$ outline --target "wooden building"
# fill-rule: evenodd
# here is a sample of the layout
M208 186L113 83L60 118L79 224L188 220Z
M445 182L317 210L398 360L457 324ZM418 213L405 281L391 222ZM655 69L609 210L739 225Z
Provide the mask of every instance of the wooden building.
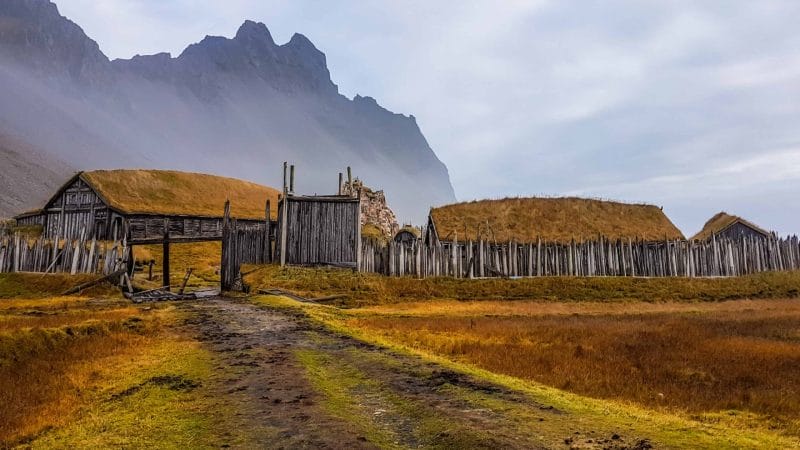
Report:
M419 239L421 234L419 229L412 226L407 225L400 229L395 235L393 239L395 243L402 243L406 245L410 245L417 242Z
M226 200L231 200L231 216L239 219L240 225L262 226L266 220L265 206L267 201L277 202L279 191L268 187L240 180L204 174L157 170L103 170L78 173L65 183L40 210L16 216L19 225L41 225L45 236L62 239L93 238L109 240L121 239L127 230L129 244L159 243L164 241L187 242L221 240L223 211Z
M738 240L744 238L759 238L766 239L772 237L773 234L738 216L728 214L724 212L720 212L707 221L702 230L692 237L691 240L698 241L705 241L710 240L714 235L718 238L724 238Z
M668 240L685 240L684 236L659 207L645 204L631 204L600 200L569 197L565 198L509 198L498 200L484 200L453 204L431 209L424 241L429 245L436 245L441 242L465 242L470 241L530 243L540 241L565 244L574 241L596 240L599 236L607 240L661 241Z

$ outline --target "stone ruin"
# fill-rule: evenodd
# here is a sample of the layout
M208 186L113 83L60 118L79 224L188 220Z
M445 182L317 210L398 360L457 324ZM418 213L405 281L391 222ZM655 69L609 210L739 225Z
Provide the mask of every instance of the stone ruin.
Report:
M362 227L366 225L372 225L378 228L386 239L390 239L398 232L399 228L394 212L388 207L383 190L375 191L364 185L362 181L357 178L351 181L345 181L342 185L342 195L348 195L356 197L360 194L361 204L361 221Z

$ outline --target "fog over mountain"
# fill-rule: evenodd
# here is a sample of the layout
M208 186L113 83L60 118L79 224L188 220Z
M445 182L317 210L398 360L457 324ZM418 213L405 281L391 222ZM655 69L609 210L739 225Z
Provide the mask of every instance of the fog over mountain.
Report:
M358 96L351 100L339 94L327 68L325 55L301 34L295 34L288 43L277 45L264 24L246 21L232 39L209 36L185 49L177 58L165 53L110 61L79 26L60 15L55 4L45 0L1 0L0 5L0 211L0 216L8 216L36 206L74 171L103 168L165 168L213 173L280 186L280 165L285 159L297 165L297 192L327 194L336 191L337 173L348 165L370 186L386 190L388 200L401 220L421 221L430 206L455 200L447 169L430 147L413 117L393 113L381 107L373 98Z

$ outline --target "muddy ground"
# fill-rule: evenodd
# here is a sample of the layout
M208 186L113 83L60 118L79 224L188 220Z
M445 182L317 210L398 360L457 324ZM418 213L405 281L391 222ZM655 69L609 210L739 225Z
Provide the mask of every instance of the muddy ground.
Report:
M538 403L527 396L407 355L402 355L331 332L298 312L258 306L241 299L214 298L181 305L188 317L184 326L214 353L217 364L211 392L232 405L236 415L226 440L212 444L220 447L263 448L381 448L650 448L649 440L636 436L625 436L621 430L600 430L579 420L572 424L569 415L548 405Z

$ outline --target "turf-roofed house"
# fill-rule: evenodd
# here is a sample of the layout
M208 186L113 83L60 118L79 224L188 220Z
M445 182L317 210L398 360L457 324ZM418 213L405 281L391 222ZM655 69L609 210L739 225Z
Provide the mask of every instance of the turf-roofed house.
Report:
M720 212L707 221L701 231L692 237L691 240L698 241L707 241L712 239L712 237L738 240L744 238L754 238L767 239L773 236L772 233L738 216L732 215L725 212Z
M563 198L509 198L497 200L483 200L453 204L431 209L425 239L426 243L448 242L483 241L528 243L540 241L555 243L565 243L597 239L647 241L684 240L684 236L659 207L645 204L633 204L591 199L567 197Z
M91 238L111 240L121 239L127 229L129 242L140 244L163 241L166 235L171 241L188 242L221 239L225 200L231 200L231 217L237 218L240 223L264 223L266 219L266 201L276 205L279 191L268 187L236 179L204 174L159 170L99 170L78 173L63 185L41 209L16 216L19 225L40 225L46 237L66 239ZM275 219L278 211L272 211L270 221Z

